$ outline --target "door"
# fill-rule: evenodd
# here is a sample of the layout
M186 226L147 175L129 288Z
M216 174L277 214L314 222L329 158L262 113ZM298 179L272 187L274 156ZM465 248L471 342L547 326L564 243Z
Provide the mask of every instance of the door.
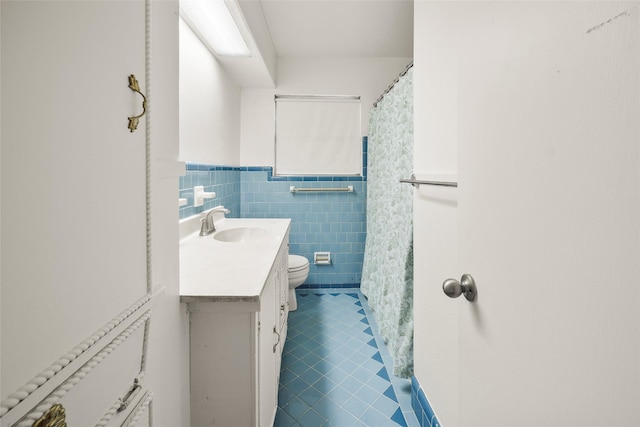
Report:
M144 118L136 132L129 132L127 118L142 113L142 97L128 88L130 74L136 75L143 92L145 85L145 5L143 1L112 2L108 1L2 1L2 399L19 388L146 295L145 170L145 129ZM69 412L69 420L99 420L101 413L78 415ZM119 385L123 392L134 382L130 377L128 383ZM107 409L110 402L100 405L100 410ZM98 402L101 396L93 395L92 401Z
M454 355L443 363L446 369L456 370L452 380L436 373L434 384L426 384L442 425L481 426L640 426L640 315L637 308L640 303L640 96L639 85L640 65L638 3L498 2L435 7L432 11L460 21L447 23L462 33L446 41L453 50L442 55L453 77L446 81L455 97L451 110L454 125L447 128L456 140L458 185L450 209L457 218L455 249L449 249L450 265L458 264L455 279L465 272L474 276L478 287L478 300L472 304L462 298L432 302L443 315L439 324L424 329L445 328L449 333L441 349ZM422 212L444 209L427 194L435 190L421 189L415 199L422 200ZM437 370L439 359L431 357L417 373ZM420 247L443 244L438 240L416 244ZM427 286L436 287L432 273ZM422 134L437 137L437 129ZM446 276L441 266L432 266Z
M460 425L576 425L640 425L640 375L640 295L640 172L639 92L640 60L638 4L582 4L549 2L542 4L508 4L480 7L476 14L477 33L462 56L459 96L459 268L476 279L480 297L474 306L459 300L460 338ZM536 414L524 421L523 414Z

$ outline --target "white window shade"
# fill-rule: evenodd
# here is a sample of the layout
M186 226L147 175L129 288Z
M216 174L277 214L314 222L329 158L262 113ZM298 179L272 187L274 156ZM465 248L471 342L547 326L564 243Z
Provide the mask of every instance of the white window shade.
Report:
M331 96L276 96L276 175L360 175L362 171L361 125L361 107L359 97Z

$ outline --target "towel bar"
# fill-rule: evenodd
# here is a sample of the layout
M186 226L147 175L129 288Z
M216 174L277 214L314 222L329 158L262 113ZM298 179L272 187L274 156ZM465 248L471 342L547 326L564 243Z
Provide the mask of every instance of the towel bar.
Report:
M290 192L294 193L299 192L353 192L353 186L350 186L342 188L302 188L291 186L290 188Z
M413 173L409 179L400 179L400 183L409 183L415 187L419 187L420 184L431 185L441 186L454 187L458 186L457 182L438 181L434 181L416 180L415 176Z

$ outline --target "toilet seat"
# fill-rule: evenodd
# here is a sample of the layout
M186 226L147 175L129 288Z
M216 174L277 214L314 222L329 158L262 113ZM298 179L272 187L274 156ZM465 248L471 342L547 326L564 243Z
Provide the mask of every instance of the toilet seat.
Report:
M301 271L307 269L309 265L309 262L307 258L302 256L296 255L288 255L288 272L293 273Z

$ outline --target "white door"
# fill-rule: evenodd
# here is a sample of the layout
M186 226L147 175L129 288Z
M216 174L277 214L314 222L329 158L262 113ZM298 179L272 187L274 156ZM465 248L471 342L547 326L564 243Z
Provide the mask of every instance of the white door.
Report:
M442 327L453 337L441 340L451 358L442 357L445 368L455 372L451 378L435 375L435 384L426 384L442 425L481 426L640 426L640 202L640 60L638 3L500 2L459 5L448 15L463 19L464 24L452 23L465 33L456 41L450 71L454 76L458 187L449 208L457 218L457 244L448 254L457 257L457 280L465 272L475 277L479 298L472 304L463 299L436 302L444 320L456 318ZM442 201L424 201L429 190L421 189L422 211L442 209ZM436 356L431 358L432 367L416 369L417 373L438 370ZM434 241L418 243L417 247L443 243Z
M22 386L146 294L145 175L145 129L144 118L136 132L129 132L127 118L142 113L142 97L128 88L131 73L138 78L142 91L145 86L145 6L143 1L2 1L2 385L2 399ZM70 412L68 420L100 419L101 413L80 417Z

